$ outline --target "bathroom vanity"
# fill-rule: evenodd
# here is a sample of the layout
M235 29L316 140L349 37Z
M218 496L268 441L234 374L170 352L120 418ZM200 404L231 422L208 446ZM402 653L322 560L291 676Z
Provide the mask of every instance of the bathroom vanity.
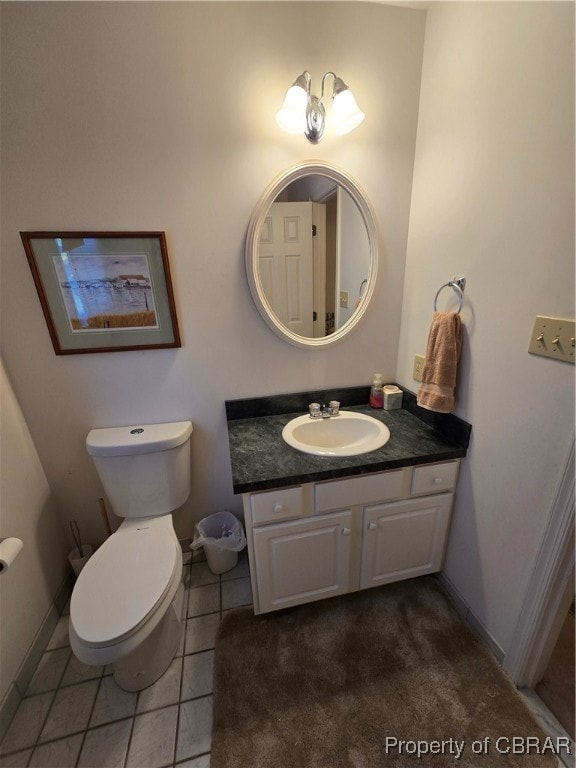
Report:
M255 613L262 613L441 570L443 561L460 462L468 447L471 425L450 414L438 414L418 408L414 394L404 389L402 409L387 411L369 409L369 386L225 402L234 492L242 493ZM349 174L318 160L289 168L272 181L255 208L247 231L245 260L248 283L255 305L269 328L287 343L310 350L334 345L358 327L368 309L375 288L380 237L375 213L367 196ZM333 447L334 433L354 433L360 428L365 442L374 426L371 416L389 428L390 438L373 450L355 455L312 455L305 450L311 433L316 449L322 441L315 427L309 429L305 415L311 402L328 405L332 399L338 401L343 412L353 412L346 430L341 422L323 430L324 444ZM359 292L350 310L339 302L342 285ZM377 425L380 437L388 431Z
M226 401L234 491L242 493L255 613L262 613L438 571L442 568L460 462L466 453L471 429L467 423L451 415L435 414L417 407L413 393L404 391L404 408L394 411L371 410L366 404L369 390L363 387L249 400ZM391 438L382 448L365 454L345 457L316 456L299 452L282 441L282 428L295 416L307 411L309 401L327 402L330 398L340 400L342 409L365 413L384 421L390 430Z

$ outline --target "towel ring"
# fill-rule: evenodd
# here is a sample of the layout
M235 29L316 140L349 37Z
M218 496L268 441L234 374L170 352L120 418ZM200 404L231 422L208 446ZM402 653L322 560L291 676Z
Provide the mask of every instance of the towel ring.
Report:
M459 304L457 313L459 314L462 308L463 302L463 291L459 281L450 281L440 287L435 296L434 301L434 311L437 311L437 300L439 295L444 288L450 287L456 292L458 296Z

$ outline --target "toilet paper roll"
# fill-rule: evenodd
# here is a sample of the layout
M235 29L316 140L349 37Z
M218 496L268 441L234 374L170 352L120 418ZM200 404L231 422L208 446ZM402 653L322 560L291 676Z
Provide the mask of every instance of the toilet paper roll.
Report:
M13 537L7 538L0 541L0 574L8 570L23 547L23 543L20 539Z

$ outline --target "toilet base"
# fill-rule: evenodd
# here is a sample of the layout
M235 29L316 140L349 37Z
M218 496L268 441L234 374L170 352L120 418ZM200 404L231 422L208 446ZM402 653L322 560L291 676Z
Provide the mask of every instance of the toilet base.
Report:
M148 687L158 680L168 668L176 653L180 642L183 625L182 619L184 603L184 585L180 583L173 601L166 612L163 618L143 643L126 656L114 663L114 679L118 686L124 690L132 692L141 690Z

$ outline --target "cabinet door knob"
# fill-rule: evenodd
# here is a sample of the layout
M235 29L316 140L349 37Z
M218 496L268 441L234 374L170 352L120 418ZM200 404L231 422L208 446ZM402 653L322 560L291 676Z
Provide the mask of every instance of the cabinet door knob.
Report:
M276 514L282 513L285 509L284 505L278 503L274 505L273 509L274 513L278 513Z
M349 528L343 527L341 530L342 535L345 536L349 536L351 533L351 529Z
M368 529L370 530L374 530L378 528L377 523L373 522L370 522L368 525Z
M433 479L433 483L436 485L441 484L442 482L442 478L440 477L436 477Z

